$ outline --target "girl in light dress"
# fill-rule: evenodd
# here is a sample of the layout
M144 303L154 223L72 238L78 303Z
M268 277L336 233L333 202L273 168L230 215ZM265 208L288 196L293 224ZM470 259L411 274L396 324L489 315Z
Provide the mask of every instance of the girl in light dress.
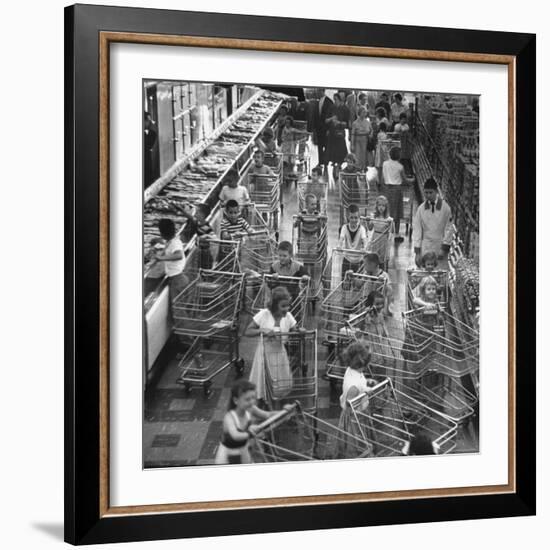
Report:
M375 207L372 218L368 221L367 228L372 231L367 248L378 255L381 267L387 268L386 264L389 254L389 243L394 230L393 219L389 214L389 203L385 196L381 195L376 198Z
M418 285L418 291L413 299L413 304L415 308L422 309L422 313L418 316L418 321L428 329L432 329L440 324L439 314L441 310L438 300L438 287L436 279L431 276L425 276Z
M258 398L265 399L266 395L266 375L265 368L269 369L269 374L272 381L273 393L276 398L282 398L292 390L292 376L289 359L285 345L285 333L297 330L297 322L290 312L291 298L290 294L285 287L280 286L273 289L269 307L259 311L253 318L245 332L245 336L261 336L255 353L249 379L256 385Z
M366 378L363 372L369 365L371 353L368 344L364 341L357 341L350 344L344 352L344 361L348 366L345 372L342 387L342 393L340 398L341 414L337 428L347 435L337 440L335 458L352 458L360 456L369 456L368 445L361 433L349 402L364 393L368 393L369 389L377 383L373 380ZM368 405L368 396L361 401L360 409L364 410Z
M250 439L257 433L258 425L253 423L254 420L262 421L277 413L276 411L265 411L256 406L256 386L248 380L241 379L232 384L228 412L224 415L222 438L215 457L215 464L240 464L253 462L250 455L249 448Z

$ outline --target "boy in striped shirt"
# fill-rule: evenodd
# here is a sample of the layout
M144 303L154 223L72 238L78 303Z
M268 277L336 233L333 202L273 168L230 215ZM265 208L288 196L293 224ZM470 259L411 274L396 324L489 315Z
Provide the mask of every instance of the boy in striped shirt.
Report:
M232 240L233 236L239 237L243 233L253 234L254 230L250 226L241 214L239 205L236 200L231 199L226 202L224 215L220 225L220 234L222 240Z

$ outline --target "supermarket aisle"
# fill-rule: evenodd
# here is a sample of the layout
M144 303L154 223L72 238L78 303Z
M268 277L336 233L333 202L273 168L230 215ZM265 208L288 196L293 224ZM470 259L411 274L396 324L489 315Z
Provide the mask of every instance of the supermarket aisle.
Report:
M148 390L145 400L144 449L144 467L162 467L198 464L211 464L222 432L222 422L229 400L230 387L236 375L231 367L215 379L210 396L206 398L200 390L195 389L187 395L181 386L176 384L178 374L176 349L175 351L156 386ZM398 320L405 306L405 293L406 271L412 260L412 244L406 239L400 245L392 247L389 266L389 272L394 288L394 319ZM340 413L339 388L333 390L328 382L323 379L326 348L319 344L319 392L318 409L320 418L337 424ZM284 211L281 227L281 239L291 240L292 217L297 211L296 187L292 186L284 190ZM329 221L329 247L334 246L337 242L339 226L339 195L333 187L329 193L328 213ZM243 337L240 341L240 354L246 362L245 376L248 375L256 345L255 339ZM320 313L318 309L308 323L313 328L320 327ZM463 451L471 450L471 442L463 435L458 447ZM249 322L249 316L243 315L241 321L242 327Z

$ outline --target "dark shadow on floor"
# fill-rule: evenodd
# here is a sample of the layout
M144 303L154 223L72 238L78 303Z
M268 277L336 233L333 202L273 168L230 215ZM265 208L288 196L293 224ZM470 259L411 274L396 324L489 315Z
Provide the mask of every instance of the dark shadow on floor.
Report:
M60 541L64 541L64 527L63 523L34 523L30 526L38 531L42 532L54 539Z

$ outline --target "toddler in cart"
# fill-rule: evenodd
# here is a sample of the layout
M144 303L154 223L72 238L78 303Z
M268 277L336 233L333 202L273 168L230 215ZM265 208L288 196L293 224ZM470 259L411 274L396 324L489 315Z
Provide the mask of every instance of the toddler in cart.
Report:
M373 290L378 290L383 289L383 293L385 301L384 310L385 315L391 316L393 315L390 310L390 306L393 302L393 289L389 275L380 266L380 260L378 254L370 252L365 255L365 274L376 279L365 282L363 290L364 295L368 297Z
M437 282L433 276L425 276L418 285L418 293L413 299L413 304L415 308L421 310L418 320L421 324L430 329L434 329L442 324L440 323L439 314L441 310L438 300L438 289Z
M321 220L318 218L319 214L317 197L313 193L305 194L305 208L298 216L295 222L295 227L299 227L298 253L313 262L317 259L319 242L322 228Z
M258 431L258 424L253 424L254 420L265 420L278 412L274 411L265 411L256 406L256 385L245 379L241 379L232 384L228 412L224 415L222 438L215 457L215 464L240 464L252 462L249 450L250 441Z

